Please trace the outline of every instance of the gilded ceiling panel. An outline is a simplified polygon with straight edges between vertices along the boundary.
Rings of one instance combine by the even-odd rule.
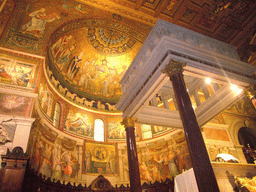
[[[86,1],[84,2],[79,2],[71,0],[63,0],[47,1],[49,0],[31,1],[29,0],[25,2],[21,1],[15,1],[16,5],[10,1],[0,1],[0,6],[3,5],[2,12],[0,12],[1,21],[0,26],[0,33],[4,30],[3,34],[1,37],[1,46],[2,46],[26,52],[42,55],[44,54],[45,47],[52,33],[58,28],[66,23],[72,22],[86,17],[95,18],[103,18],[125,23],[141,31],[142,29],[144,34],[149,34],[151,27],[141,24],[136,21],[128,19],[130,14],[136,16],[135,12],[113,5],[106,4],[103,2],[96,6],[96,5]],[[122,17],[116,13],[124,13],[124,15],[128,17]],[[140,15],[141,19],[143,20],[144,16]]]

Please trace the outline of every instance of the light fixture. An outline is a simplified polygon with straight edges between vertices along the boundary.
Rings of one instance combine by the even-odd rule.
[[[233,91],[237,91],[238,89],[238,87],[236,85],[232,84],[231,85],[231,90]]]
[[[205,80],[206,84],[210,84],[211,82],[211,80],[208,76]]]
[[[238,95],[242,93],[243,91],[243,89],[238,89],[237,94]]]
[[[242,89],[237,86],[233,84],[231,84],[231,90],[237,94],[235,95],[238,95],[242,93],[243,89]]]

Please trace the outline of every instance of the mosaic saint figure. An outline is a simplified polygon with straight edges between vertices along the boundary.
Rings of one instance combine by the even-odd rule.
[[[160,155],[160,157],[159,155],[157,160],[158,168],[159,172],[161,176],[161,179],[162,177],[165,181],[166,177],[166,174],[167,176],[166,171],[164,165],[164,160],[165,162],[164,155]]]
[[[146,166],[145,162],[142,162],[140,166],[139,165],[140,174],[140,178],[143,180],[147,180],[145,181],[151,182],[149,181],[153,182],[153,180],[150,175],[150,173],[147,166]]]
[[[109,162],[111,173],[116,173],[116,168],[117,164],[116,166],[117,162],[116,164],[116,158],[113,151],[112,150],[109,158]]]
[[[66,46],[67,46],[70,39],[72,39],[72,35],[67,36],[65,35],[64,35],[54,43],[51,49],[52,51],[53,57],[56,61],[57,59],[58,58],[62,56],[62,55],[65,51]]]
[[[40,158],[43,148],[44,147],[42,142],[40,138],[38,141],[38,142],[35,143],[35,148],[34,155],[32,159],[32,163],[31,163],[34,167],[34,168],[36,172],[39,168],[40,164]]]
[[[129,170],[128,161],[126,157],[123,157],[123,163],[124,161],[123,166],[123,178],[124,176],[123,180],[125,181],[128,181],[129,179]]]
[[[84,90],[88,90],[89,88],[89,91],[91,86],[92,88],[92,82],[94,78],[93,75],[94,77],[93,73],[95,73],[95,67],[96,59],[89,60],[89,58],[84,64],[81,71],[82,72],[80,78],[78,82],[78,87],[79,85],[80,89]]]
[[[70,152],[64,152],[62,155],[63,160],[64,164],[63,179],[65,179],[70,178],[73,171],[73,165],[71,154]]]
[[[176,167],[178,167],[178,171],[181,173],[185,171],[186,169],[185,157],[184,150],[183,148],[178,149],[177,147],[176,151],[177,157],[176,161],[178,166]]]
[[[11,75],[10,75],[6,72],[5,67],[6,67],[5,64],[0,64],[0,77],[8,79],[11,79],[12,78]]]
[[[71,178],[75,178],[77,176],[80,169],[80,164],[79,164],[77,159],[73,156],[72,157],[72,169]]]
[[[43,154],[42,155],[43,157],[42,164],[39,170],[39,174],[40,172],[41,174],[46,176],[46,178],[51,177],[52,172],[50,171],[52,171],[51,167],[52,163],[52,149],[53,149],[51,145],[47,144],[45,146],[45,150]]]
[[[80,68],[80,67],[82,60],[83,52],[79,52],[81,53],[78,56],[74,56],[69,63],[67,67],[67,76],[70,80],[71,79],[75,78]]]
[[[107,163],[106,166],[106,172],[107,174],[111,174],[112,172],[110,168],[110,163]]]
[[[72,45],[68,48],[67,48],[60,54],[59,58],[56,58],[56,63],[57,61],[58,66],[60,69],[61,70],[65,69],[66,65],[68,64],[70,60],[70,56],[73,52],[75,50],[75,46],[74,44]]]
[[[179,172],[176,165],[175,160],[175,154],[172,149],[171,151],[170,149],[168,157],[168,164],[169,162],[168,167],[172,177],[174,178],[175,176],[179,174]]]
[[[29,32],[34,32],[42,34],[44,32],[46,25],[47,22],[53,22],[56,18],[59,19],[59,15],[58,17],[57,13],[53,13],[47,16],[45,13],[45,9],[44,8],[40,8],[42,9],[33,12],[28,15],[31,17],[31,20],[26,24],[22,26],[22,30],[25,30]]]
[[[155,164],[152,169],[153,182],[154,181],[160,181],[160,175],[157,165]]]
[[[60,152],[61,152],[61,148],[58,146],[54,148],[54,153],[53,164],[52,168],[53,167],[52,177],[50,178],[55,179],[60,179],[62,176],[62,164]]]

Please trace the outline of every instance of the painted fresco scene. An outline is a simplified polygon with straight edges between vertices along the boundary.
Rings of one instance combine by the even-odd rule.
[[[119,116],[115,116],[115,117],[110,116],[108,117],[107,118],[107,124],[108,140],[117,141],[122,141],[124,142],[126,138],[126,133],[124,125],[121,124],[121,123],[123,120],[123,118]],[[135,124],[135,137],[138,138],[139,138],[139,134],[138,130],[139,128],[139,124]]]
[[[104,174],[117,174],[118,172],[118,163],[117,158],[116,145],[111,145],[107,144],[103,145],[95,143],[93,143],[85,142],[84,162],[84,171],[85,173]]]
[[[2,83],[9,84],[26,88],[34,88],[35,86],[36,71],[37,67],[36,65],[28,64],[14,60],[8,58],[0,57],[0,82]]]
[[[47,131],[48,132],[44,131],[44,125],[38,124],[38,129],[33,130],[32,134],[34,135],[30,139],[30,145],[31,147],[30,152],[31,164],[33,169],[39,174],[45,175],[47,179],[49,176],[51,179],[62,180],[66,180],[74,178],[77,178],[80,167],[76,150],[76,143],[72,142],[67,139],[62,139],[58,138],[56,133]]]
[[[157,181],[161,181],[161,180],[165,181],[167,178],[171,179],[183,172],[191,168],[192,164],[188,150],[187,145],[184,138],[184,134],[177,138],[183,141],[177,144],[175,138],[168,141],[161,140],[154,142],[148,142],[146,147],[142,148],[138,147],[138,155],[139,163],[140,177],[142,181],[147,183],[151,182],[152,183],[157,180]],[[173,136],[176,137],[176,135]]]
[[[24,116],[29,117],[31,114],[33,102],[33,98],[26,97],[17,95],[10,94],[6,94],[0,93],[0,112],[3,114],[10,114],[18,116]]]
[[[107,175],[119,175],[126,183],[129,178],[121,175],[127,174],[128,163],[127,158],[127,149],[118,149],[116,144],[102,144],[94,142],[84,142],[84,146],[79,146],[75,140],[60,137],[57,132],[51,130],[51,128],[44,124],[39,123],[36,128],[32,130],[32,135],[30,138],[30,148],[29,153],[31,157],[31,165],[38,173],[57,180],[66,180],[68,181],[74,179],[76,180],[79,175],[87,174],[96,175],[100,174]],[[142,181],[147,183],[156,181],[166,180],[167,178],[171,179],[180,173],[192,167],[191,164],[186,143],[181,137],[185,135],[179,134],[178,139],[182,140],[182,142],[178,141],[178,146],[174,138],[167,141],[161,140],[154,142],[148,142],[145,147],[138,146],[138,151],[139,167]],[[119,150],[124,155],[124,159],[120,156],[116,156]],[[120,165],[123,170],[118,170]],[[81,150],[85,151],[81,154]],[[120,162],[119,158],[122,159]]]
[[[69,108],[66,119],[65,118],[64,130],[65,132],[69,132],[74,134],[76,135],[89,137],[93,137],[93,115],[89,113],[85,113],[76,109]]]
[[[121,124],[121,123],[123,119],[120,117],[121,118],[108,117],[108,123],[107,127],[108,133],[108,139],[113,139],[113,140],[117,139],[120,140],[124,140],[126,137],[126,133],[124,125]]]

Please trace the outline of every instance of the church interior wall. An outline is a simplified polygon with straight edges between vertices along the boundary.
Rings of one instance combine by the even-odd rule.
[[[68,138],[74,142],[79,141],[80,145],[76,147],[85,151],[80,152],[80,157],[73,157],[73,159],[80,159],[80,168],[79,172],[80,176],[72,179],[76,180],[80,178],[83,182],[87,183],[95,179],[97,174],[102,174],[104,175],[115,184],[120,184],[129,183],[128,172],[126,145],[124,140],[115,141],[113,144],[106,143],[100,143],[94,142],[92,137],[79,139],[79,134],[71,134]],[[187,157],[182,160],[186,163],[176,168],[178,172],[176,174],[188,169],[192,167],[190,158],[189,158],[187,146],[185,140],[185,136],[183,131],[178,129],[174,129],[167,134],[151,139],[141,140],[141,137],[137,136],[137,149],[139,162],[142,174],[140,175],[143,182],[151,183],[155,180],[163,180],[167,178],[172,178],[176,175],[174,170],[172,174],[166,167],[161,171],[167,170],[166,173],[162,172],[160,173],[159,163],[156,161],[160,161],[163,155],[170,158],[172,153],[184,153],[185,157]],[[225,124],[220,123],[216,123],[216,120],[203,126],[202,131],[211,161],[215,161],[217,154],[222,153],[227,153],[232,155],[245,164],[245,158],[237,148],[232,138],[237,138],[237,134],[232,136],[231,132],[232,128],[229,124],[237,115],[230,114],[227,109],[227,112],[223,112],[220,119],[225,120],[226,115],[228,117]],[[116,173],[105,165],[103,169],[95,169],[96,167],[92,166],[92,162],[90,156],[96,146],[102,146],[109,151],[102,154],[114,152],[117,159],[112,165],[109,158],[108,162],[113,168],[113,164],[115,164]],[[60,128],[57,132],[61,135],[65,135],[65,129]],[[87,168],[91,166],[95,170],[90,172]],[[240,116],[240,121],[248,117]],[[56,130],[55,127],[49,125],[51,129]],[[117,121],[121,121],[121,117],[117,117]],[[83,110],[83,113],[87,114],[89,113]],[[75,149],[72,153],[78,153]],[[63,141],[58,143],[63,145]],[[32,150],[30,154],[35,154]],[[107,141],[111,143],[111,139]],[[63,176],[58,178],[62,179]]]
[[[57,71],[61,64],[56,64],[57,68],[53,69],[55,56],[53,49],[57,46],[57,42],[66,35],[70,35],[69,31],[85,25],[87,29],[76,34],[88,34],[88,45],[95,47],[102,52],[86,56],[93,70],[97,69],[94,60],[104,61],[106,51],[93,44],[94,34],[89,32],[90,27],[101,28],[100,24],[113,24],[118,23],[117,27],[123,32],[131,31],[131,42],[135,44],[133,52],[127,52],[128,56],[121,58],[119,62],[130,62],[135,56],[152,28],[156,18],[150,19],[140,15],[141,21],[131,20],[133,14],[128,18],[115,14],[106,10],[97,9],[80,3],[60,0],[53,3],[54,7],[44,7],[44,0],[26,4],[15,0],[6,1],[5,11],[0,11],[1,18],[0,35],[0,140],[0,155],[5,155],[10,150],[19,145],[30,158],[30,165],[36,173],[56,180],[79,183],[89,186],[100,174],[105,177],[114,185],[129,185],[129,171],[127,153],[125,128],[122,124],[122,112],[115,110],[115,104],[85,98],[69,90],[59,82],[65,78],[56,78],[54,74],[68,72],[63,70]],[[256,111],[250,100],[245,96],[201,127],[208,153],[220,185],[232,190],[235,176],[252,177],[255,166],[247,163],[243,150],[243,146],[239,141],[238,136],[239,130],[243,127],[248,127],[256,134]],[[172,179],[179,174],[191,168],[192,164],[184,132],[178,128],[136,123],[135,132],[140,173],[141,183],[152,183],[163,180]],[[94,127],[95,119],[102,119],[105,129],[103,142],[94,141]],[[239,163],[216,162],[216,158],[219,153],[229,153],[239,160]],[[33,26],[31,13],[46,12],[49,20]],[[75,84],[70,84],[79,90],[84,90],[85,81],[79,84],[82,73],[76,79],[71,77],[67,80],[75,80]],[[120,80],[127,66],[119,67],[116,76]],[[103,84],[94,89],[106,97]],[[60,106],[57,124],[55,122],[56,103]],[[77,37],[76,42],[72,38],[72,43],[82,44],[81,37]],[[117,50],[112,48],[110,56],[116,56]],[[104,19],[95,22],[95,18],[102,14]],[[127,44],[124,43],[120,48],[125,53]],[[170,109],[175,109],[174,103],[170,103]],[[79,51],[75,51],[72,56],[77,55]],[[117,87],[109,86],[112,91]],[[121,94],[119,85],[117,94]],[[82,13],[90,16],[79,16]],[[213,21],[207,21],[213,25]]]
[[[128,170],[127,151],[125,141],[125,132],[124,128],[121,124],[122,119],[121,114],[108,115],[92,112],[76,106],[60,97],[55,91],[53,87],[49,85],[42,72],[38,76],[40,83],[35,80],[31,82],[38,83],[38,90],[36,86],[31,86],[29,90],[30,97],[24,97],[24,92],[12,90],[13,95],[2,91],[1,96],[1,102],[2,106],[1,110],[2,116],[23,116],[24,119],[32,117],[36,119],[31,131],[27,151],[31,159],[31,165],[38,173],[54,179],[73,181],[89,185],[99,174],[103,174],[110,180],[113,185],[129,184]],[[156,180],[164,180],[168,178],[172,179],[176,175],[192,167],[183,131],[179,129],[171,128],[165,128],[153,125],[142,126],[138,123],[136,126],[137,150],[141,173],[141,178],[142,182],[152,183]],[[255,130],[254,115],[256,114],[254,109],[245,96],[245,98],[227,109],[216,117],[209,123],[203,126],[202,131],[211,161],[215,161],[216,155],[225,150],[244,163],[246,162],[238,141],[238,130],[245,125]],[[103,143],[95,142],[93,138],[93,122],[95,118],[102,118],[107,128],[105,135],[107,142]],[[53,118],[56,102],[61,103],[61,114],[59,127],[53,126]],[[102,157],[94,158],[94,162],[90,156],[96,149],[101,147],[106,151],[102,154],[109,155],[107,160]],[[12,106],[6,107],[7,99],[19,97],[20,109]],[[152,134],[152,138],[142,137],[142,132],[145,126],[146,131],[150,126]],[[174,153],[177,158],[183,158],[181,164],[172,164],[172,157]],[[73,123],[80,118],[87,120],[84,125],[79,124],[70,126],[72,121]],[[16,82],[10,82],[7,86],[16,88],[24,86],[24,84],[17,85]],[[9,142],[6,145],[1,147],[5,153],[7,148],[12,148]],[[72,173],[69,174],[67,165],[72,162]],[[91,163],[103,163],[104,166],[98,167]],[[32,88],[36,90],[38,97],[31,93]],[[113,160],[110,159],[111,152],[114,156]],[[90,171],[87,167],[91,167]],[[81,129],[86,131],[81,132]]]
[[[11,92],[15,95],[7,94],[5,90],[1,95],[1,102],[3,107],[1,109],[2,117],[7,116],[23,116],[24,119],[29,118],[35,118],[36,120],[32,126],[27,151],[31,159],[31,165],[38,173],[54,179],[73,181],[89,185],[99,174],[103,174],[114,185],[129,184],[127,155],[127,151],[125,141],[125,132],[124,128],[121,124],[122,119],[121,115],[112,115],[98,114],[73,105],[56,94],[52,86],[49,86],[42,73],[37,91],[38,97],[29,92],[30,97],[24,97],[20,90]],[[152,138],[142,137],[143,126],[138,123],[136,126],[137,130],[137,148],[142,182],[152,183],[156,180],[164,180],[168,178],[172,179],[176,175],[192,167],[183,131],[179,129],[171,128],[163,128],[150,125],[152,133]],[[238,140],[238,130],[245,125],[255,130],[255,125],[254,120],[255,110],[245,97],[220,114],[207,124],[203,126],[202,131],[209,154],[211,160],[215,162],[216,154],[226,151],[244,163],[246,162]],[[93,119],[98,118],[104,119],[104,124],[111,130],[105,131],[106,142],[101,143],[95,142],[92,136],[93,126]],[[112,162],[109,155],[107,160],[102,157],[92,159],[86,159],[86,152],[94,152],[96,148],[101,148],[105,150],[103,154],[114,154]],[[85,133],[77,130],[68,123],[67,120],[75,121],[79,117],[83,117],[86,121],[86,126],[81,128],[90,130]],[[31,102],[23,102],[23,99],[17,100],[21,105],[23,112],[12,106],[8,109],[3,105],[8,103],[6,99],[15,97],[27,99]],[[53,126],[53,116],[56,102],[61,103],[61,115],[59,127]],[[182,158],[180,164],[173,164],[172,157],[174,153],[177,158]],[[1,147],[5,153],[6,149],[14,147],[9,144]],[[103,168],[91,164],[93,163],[103,163]],[[72,163],[72,171],[68,172],[68,163]],[[94,169],[89,170],[85,167],[91,167]],[[10,82],[9,87],[13,86]]]

